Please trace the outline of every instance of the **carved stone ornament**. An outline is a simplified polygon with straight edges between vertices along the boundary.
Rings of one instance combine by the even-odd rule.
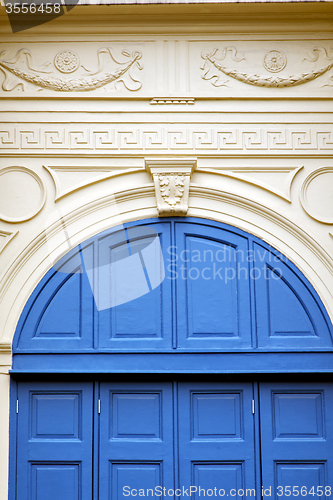
[[[174,215],[182,216],[187,215],[189,198],[190,177],[196,166],[197,161],[196,158],[178,158],[172,159],[150,158],[145,159],[146,170],[152,175],[154,182],[157,205],[159,216],[167,216]]]
[[[170,104],[179,105],[186,105],[186,104],[190,105],[194,105],[195,103],[195,98],[191,98],[185,97],[186,98],[179,97],[181,98],[173,97],[167,97],[163,98],[158,97],[154,98],[150,101],[151,106],[152,105],[172,105]]]
[[[122,61],[116,60],[110,48],[105,46],[97,51],[97,69],[90,71],[80,64],[79,57],[73,51],[67,50],[59,52],[55,57],[53,63],[47,62],[40,66],[36,66],[33,62],[33,56],[28,49],[20,49],[12,59],[5,59],[6,50],[0,53],[0,70],[6,75],[1,87],[5,91],[11,91],[18,87],[24,88],[26,83],[32,84],[42,89],[65,92],[79,92],[96,90],[112,83],[122,82],[127,89],[133,91],[139,90],[143,84],[132,77],[131,70],[135,65],[140,71],[142,67],[139,62],[142,56],[141,52],[137,51],[131,53],[124,49],[121,54],[126,59]],[[72,73],[80,69],[75,76],[60,76],[58,71],[65,74]]]
[[[325,224],[333,224],[333,166],[325,166],[320,168],[319,168],[309,174],[304,181],[301,190],[300,200],[304,210],[314,219]]]
[[[24,222],[33,218],[42,210],[46,200],[46,190],[43,181],[34,171],[22,166],[8,166],[0,170],[0,219],[10,223],[17,223]]]
[[[271,129],[259,122],[237,124],[200,122],[183,124],[171,123],[155,123],[153,129],[150,123],[117,122],[113,123],[101,123],[96,120],[86,124],[74,116],[71,123],[59,123],[54,118],[47,123],[41,121],[33,122],[32,116],[29,122],[15,124],[3,121],[0,125],[0,148],[6,156],[23,156],[30,155],[53,158],[61,153],[73,157],[93,152],[106,158],[110,153],[115,155],[142,154],[143,149],[153,158],[163,150],[165,155],[217,155],[249,155],[249,151],[263,155],[267,154],[308,155],[316,153],[333,156],[333,134],[332,125],[327,121],[310,124],[306,123],[276,123]]]
[[[263,61],[263,65],[267,71],[275,73],[282,71],[286,65],[287,61],[286,57],[281,51],[277,50],[272,50],[268,52],[264,55]]]
[[[307,83],[321,76],[333,68],[333,59],[324,47],[315,47],[312,51],[312,55],[302,60],[304,61],[317,62],[320,56],[323,65],[318,69],[304,71],[300,74],[295,74],[283,76],[267,76],[245,72],[240,69],[229,68],[222,62],[230,52],[232,60],[238,63],[246,59],[244,56],[239,56],[236,47],[225,47],[223,50],[215,49],[212,52],[204,50],[201,55],[205,62],[201,68],[203,70],[202,79],[206,80],[210,80],[215,87],[228,86],[229,80],[220,80],[221,76],[225,75],[246,84],[260,87],[275,88],[293,87]],[[263,65],[269,72],[279,72],[286,66],[286,56],[280,51],[274,50],[267,53],[264,57]]]
[[[80,61],[77,55],[77,54],[72,51],[66,50],[68,51],[62,51],[58,53],[55,57],[54,62],[55,67],[61,72],[64,73],[71,73],[77,70],[80,64]]]

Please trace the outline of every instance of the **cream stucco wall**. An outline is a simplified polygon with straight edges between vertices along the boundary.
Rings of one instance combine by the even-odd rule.
[[[18,319],[31,292],[58,257],[81,241],[109,227],[123,222],[158,216],[156,190],[148,165],[157,160],[166,174],[188,162],[195,168],[190,177],[188,206],[180,207],[189,216],[213,219],[236,226],[258,236],[279,250],[298,266],[318,292],[329,314],[333,319],[333,145],[332,112],[333,72],[332,3],[296,3],[278,4],[123,6],[80,6],[53,22],[15,34],[11,33],[5,13],[1,13],[2,30],[0,64],[1,73],[0,182],[0,499],[7,499],[8,399],[12,339]],[[94,89],[94,78],[104,78],[120,69],[124,74]]]

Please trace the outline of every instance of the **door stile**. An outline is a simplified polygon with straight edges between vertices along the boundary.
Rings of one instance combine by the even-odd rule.
[[[257,315],[256,292],[256,284],[254,279],[249,281],[250,293],[250,305],[251,315],[252,345],[253,349],[257,349],[258,347],[257,321]],[[250,275],[255,273],[255,263],[253,258],[249,263]],[[248,243],[249,247],[249,252],[250,250],[254,256],[254,241],[249,239]]]
[[[92,444],[93,458],[92,469],[93,467],[93,500],[99,500],[99,468],[100,446],[100,441],[99,437],[100,429],[99,430],[100,424],[99,401],[100,401],[100,382],[95,381],[93,385],[93,440]]]
[[[173,448],[174,460],[174,472],[173,470],[174,478],[174,490],[180,488],[179,464],[179,424],[178,401],[178,384],[177,380],[172,382],[173,402],[173,416],[174,444]]]
[[[9,442],[9,475],[10,479],[9,484],[9,500],[16,500],[17,496],[17,480],[18,482],[17,463],[18,425],[17,400],[18,402],[18,383],[12,380],[11,379],[10,394],[10,406],[11,410],[10,419]]]
[[[178,346],[177,314],[177,292],[176,281],[175,279],[171,279],[171,296],[172,306],[171,310],[172,316],[172,348],[177,350]],[[176,243],[176,231],[175,224],[172,220],[171,225],[171,233],[170,231],[171,237],[170,241],[171,243],[171,249],[175,249],[175,247],[177,252]],[[177,275],[176,274],[176,268],[177,264],[175,260],[171,257],[171,261],[169,265],[170,266],[171,278]]]
[[[94,295],[98,293],[98,275],[97,271],[98,267],[98,246],[97,242],[93,242],[93,283],[94,291],[93,296],[94,294],[93,305],[93,346],[94,350],[99,348],[99,316],[97,308],[97,303]]]
[[[253,386],[253,390],[254,412],[253,416],[254,434],[254,441],[255,463],[255,478],[256,500],[261,500],[262,496],[262,489],[263,485],[262,480],[262,474],[261,453],[260,430],[260,408],[259,387],[259,383],[254,381]],[[248,498],[244,500],[249,500]]]

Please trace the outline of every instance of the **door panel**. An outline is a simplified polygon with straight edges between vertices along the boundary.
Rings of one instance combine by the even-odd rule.
[[[73,500],[91,500],[92,496],[92,420],[93,388],[91,383],[20,383],[18,391],[19,408],[18,425],[18,431],[17,496],[19,500]]]
[[[102,383],[100,387],[101,410],[100,423],[100,499],[107,500],[125,498],[127,491],[123,488],[136,489],[139,496],[139,489],[153,489],[157,486],[172,488],[174,483],[173,472],[173,416],[172,383],[121,383],[117,384],[107,383]]]
[[[287,383],[283,384],[275,383],[262,383],[260,387],[261,435],[263,478],[263,485],[272,486],[272,498],[280,498],[284,499],[289,495],[286,486],[303,488],[302,498],[317,498],[317,487],[332,486],[333,440],[332,414],[333,408],[333,388],[331,384],[319,383]],[[315,494],[306,494],[313,486]]]
[[[188,486],[192,485],[198,488],[193,498],[199,498],[199,486],[205,490],[215,488],[225,490],[225,496],[229,495],[230,489],[250,489],[255,488],[254,439],[254,425],[252,411],[252,404],[253,392],[251,383],[184,383],[179,385],[179,450],[180,484]],[[240,498],[237,494],[234,498]]]
[[[283,350],[309,348],[317,348],[330,346],[332,342],[327,322],[318,302],[315,297],[313,291],[302,275],[296,273],[285,257],[271,252],[260,244],[254,242],[253,246],[256,272],[255,287],[256,321],[258,340],[258,347]]]
[[[164,350],[171,347],[171,279],[166,279],[168,272],[163,263],[163,258],[170,246],[170,223],[158,223],[144,226],[132,227],[111,233],[98,239],[98,254],[99,264],[97,268],[98,293],[99,349],[122,350]]]
[[[189,223],[176,223],[177,273],[177,325],[178,347],[188,349],[233,349],[252,346],[249,276],[248,247],[247,239],[230,231],[222,231],[212,227],[205,226],[199,227]]]

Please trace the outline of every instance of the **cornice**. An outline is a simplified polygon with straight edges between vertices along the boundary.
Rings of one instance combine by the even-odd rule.
[[[286,32],[295,33],[304,32],[311,33],[317,31],[330,33],[333,19],[333,7],[332,2],[232,2],[196,4],[174,4],[98,5],[78,5],[65,15],[43,25],[13,35],[11,31],[4,7],[0,7],[0,23],[2,33],[18,40],[42,35],[50,36],[60,34],[74,35],[83,33],[88,34],[158,34],[165,33],[183,35],[187,33],[205,34],[210,33],[282,33]]]

